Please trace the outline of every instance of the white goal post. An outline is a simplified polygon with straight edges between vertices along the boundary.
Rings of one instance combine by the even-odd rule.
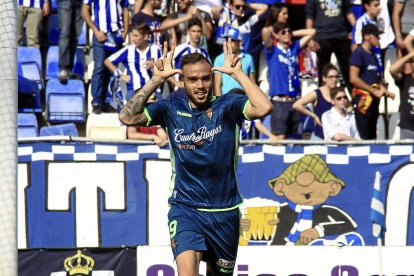
[[[0,246],[2,254],[2,258],[0,258],[0,274],[6,276],[13,276],[17,275],[17,249],[16,200],[17,182],[16,178],[17,170],[17,78],[17,21],[16,17],[17,7],[17,0],[0,0],[0,81],[1,109],[0,122],[0,183]]]

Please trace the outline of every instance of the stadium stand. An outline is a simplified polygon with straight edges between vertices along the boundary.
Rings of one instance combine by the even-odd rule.
[[[59,47],[57,46],[49,46],[48,51],[46,59],[46,71],[45,75],[46,79],[47,80],[55,78],[58,78],[59,70],[58,64],[59,56]],[[74,63],[74,67],[73,72],[82,79],[84,78],[85,70],[85,56],[84,51],[82,48],[78,48],[76,51]]]
[[[18,112],[42,112],[41,99],[41,92],[39,89],[37,82],[23,78],[19,78],[18,83]]]

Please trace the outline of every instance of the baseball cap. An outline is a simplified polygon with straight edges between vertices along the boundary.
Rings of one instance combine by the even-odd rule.
[[[381,33],[376,25],[372,24],[367,24],[363,26],[361,31],[362,35],[367,35],[371,34],[377,36],[379,36]]]
[[[229,38],[229,36],[232,40],[236,40],[240,41],[241,39],[240,32],[239,30],[234,28],[230,28],[225,34],[224,37]]]

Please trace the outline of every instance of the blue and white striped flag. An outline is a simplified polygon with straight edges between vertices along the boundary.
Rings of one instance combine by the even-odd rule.
[[[385,219],[385,211],[383,199],[381,192],[381,174],[377,170],[375,177],[373,195],[371,203],[371,207],[370,218],[372,220],[373,224],[372,232],[374,237],[383,239],[386,230]]]

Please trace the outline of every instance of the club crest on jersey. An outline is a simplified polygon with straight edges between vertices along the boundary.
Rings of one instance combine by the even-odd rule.
[[[212,108],[208,108],[205,112],[205,116],[210,119],[211,119],[214,113]]]

